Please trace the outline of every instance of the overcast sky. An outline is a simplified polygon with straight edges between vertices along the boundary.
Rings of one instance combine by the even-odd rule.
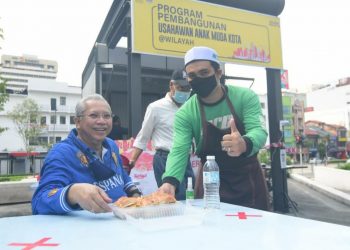
[[[2,49],[0,54],[20,55],[25,54],[36,55],[40,58],[58,61],[59,70],[57,80],[66,82],[72,85],[80,85],[82,72],[99,31],[113,1],[107,0],[0,0],[0,26],[4,31],[5,40],[1,42]],[[334,0],[330,1],[318,0],[286,0],[285,9],[280,16],[281,24],[283,59],[284,68],[289,70],[289,80],[291,88],[301,91],[306,91],[311,84],[334,82],[341,78],[350,76],[349,60],[350,56],[350,35],[346,23],[349,23],[350,0]],[[257,78],[253,87],[261,93],[266,89],[265,72],[263,68],[231,66],[227,68],[232,75],[236,75]]]

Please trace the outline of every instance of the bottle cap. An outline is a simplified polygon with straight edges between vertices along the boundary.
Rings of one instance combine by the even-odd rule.
[[[188,177],[187,185],[187,189],[192,189],[192,185],[193,185],[192,181],[192,177]]]
[[[208,160],[215,160],[215,156],[213,155],[207,155],[206,158]]]

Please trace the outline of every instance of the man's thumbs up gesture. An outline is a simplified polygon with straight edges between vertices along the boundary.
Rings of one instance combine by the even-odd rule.
[[[221,143],[222,145],[222,149],[228,152],[226,153],[230,156],[239,156],[246,151],[246,144],[236,126],[234,119],[230,120],[231,129],[231,133],[223,136],[223,139]]]

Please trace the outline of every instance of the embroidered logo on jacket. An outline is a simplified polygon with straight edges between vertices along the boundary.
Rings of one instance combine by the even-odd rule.
[[[117,167],[118,167],[118,160],[115,152],[112,152],[112,157]]]
[[[88,162],[87,158],[83,153],[79,151],[77,154],[77,156],[80,160],[80,161],[83,165],[87,167],[88,166]]]
[[[52,189],[48,194],[48,197],[50,197],[57,193],[58,192],[58,188],[56,188]]]

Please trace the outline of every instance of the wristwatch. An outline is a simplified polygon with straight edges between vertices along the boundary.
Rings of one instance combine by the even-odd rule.
[[[134,167],[135,163],[135,161],[131,160],[129,162],[129,167],[132,168]]]

